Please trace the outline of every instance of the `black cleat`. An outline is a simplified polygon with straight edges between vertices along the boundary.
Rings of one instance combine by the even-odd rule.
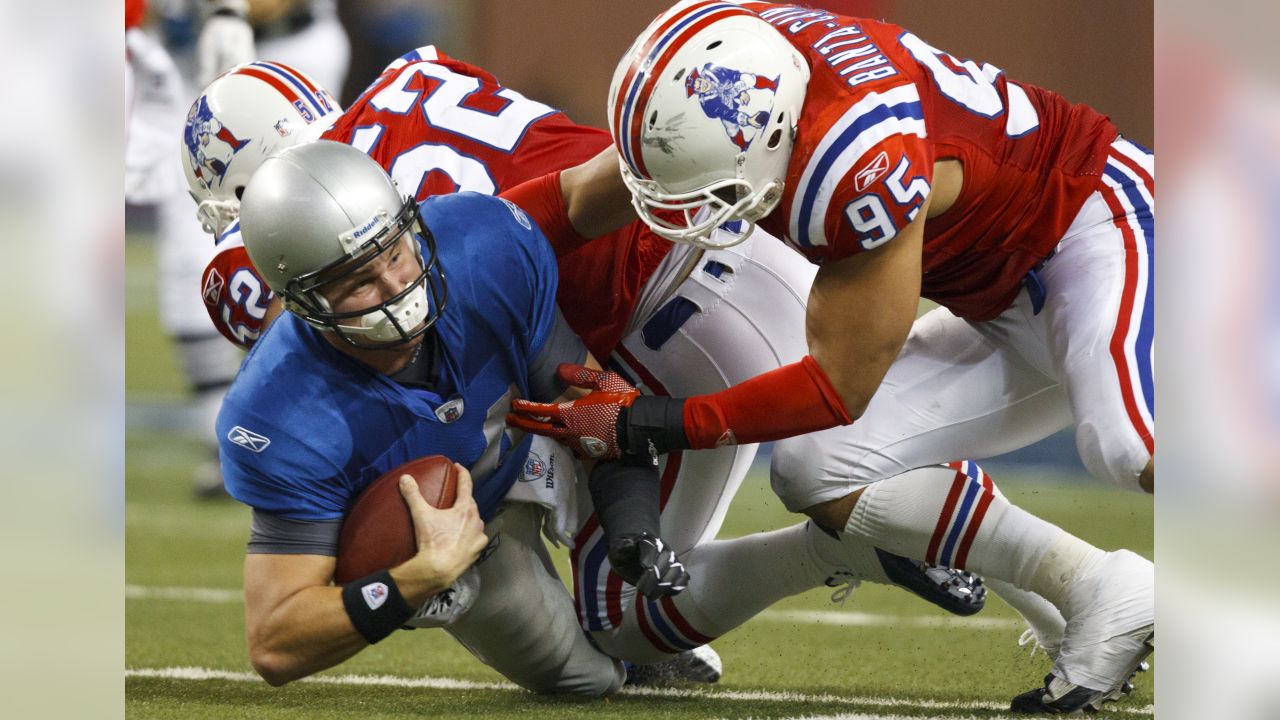
[[[969,572],[931,565],[876,548],[876,552],[885,573],[892,582],[931,603],[953,614],[960,616],[971,616],[982,610],[985,605],[986,588],[981,577]]]
[[[1070,682],[1052,673],[1045,676],[1044,686],[1023,693],[1012,699],[1010,710],[1016,713],[1061,714],[1079,712],[1098,712],[1105,703],[1125,699],[1133,690],[1132,681],[1136,674],[1150,669],[1144,659],[1153,651],[1155,633],[1146,628],[1146,635],[1142,642],[1142,647],[1133,658],[1131,667],[1124,676],[1124,680],[1112,688],[1105,690],[1096,690]]]

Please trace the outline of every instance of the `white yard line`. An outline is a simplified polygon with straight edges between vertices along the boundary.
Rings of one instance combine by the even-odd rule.
[[[764,621],[866,627],[877,627],[890,626],[902,628],[910,628],[978,630],[1020,630],[1025,628],[1025,622],[1011,618],[999,618],[935,616],[899,616],[847,611],[766,610],[753,618]]]
[[[735,701],[766,702],[842,703],[854,705],[949,711],[1000,711],[1007,708],[1007,703],[987,702],[952,702],[883,697],[870,697],[766,691],[724,691],[666,688],[624,688],[620,693],[626,695]],[[481,682],[449,678],[427,677],[412,678],[382,675],[321,675],[304,679],[299,682],[329,685],[417,688],[444,690],[490,690],[513,691],[520,689],[509,683]],[[165,668],[132,668],[125,670],[126,677],[195,681],[219,680],[223,681],[261,683],[261,679],[251,673],[192,667],[169,667]],[[1149,716],[1153,714],[1153,707],[1127,708],[1115,707],[1111,712],[1129,715]],[[824,717],[857,718],[897,718],[892,715],[842,715]],[[956,720],[955,715],[947,714],[948,720]]]
[[[1020,630],[1025,626],[1021,621],[1010,618],[956,618],[945,616],[902,616],[846,611],[767,610],[753,618],[758,621],[800,624],[817,624],[859,627],[889,627],[935,629],[940,628],[970,630]],[[126,599],[185,601],[224,604],[243,602],[241,590],[197,587],[156,587],[129,585],[125,589]]]
[[[243,602],[243,595],[240,589],[226,589],[195,587],[152,587],[133,585],[125,585],[125,598],[130,599],[139,599],[184,601],[223,604],[238,603]]]

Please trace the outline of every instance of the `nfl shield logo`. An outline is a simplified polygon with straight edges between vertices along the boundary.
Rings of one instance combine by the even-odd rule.
[[[464,411],[464,402],[462,398],[454,397],[435,410],[436,417],[443,423],[453,423],[461,417]]]

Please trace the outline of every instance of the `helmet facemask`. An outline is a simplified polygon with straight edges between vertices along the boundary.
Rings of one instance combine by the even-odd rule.
[[[369,224],[343,234],[339,239],[347,252],[346,256],[318,270],[300,275],[290,280],[282,293],[287,308],[318,329],[333,333],[350,345],[362,349],[398,349],[426,333],[440,317],[447,303],[447,284],[439,267],[434,236],[421,222],[416,201],[408,198],[394,219],[384,212],[370,221],[380,228],[366,240],[358,239],[361,230],[369,228]],[[373,306],[352,311],[334,312],[323,291],[394,249],[399,242],[409,242],[420,269],[419,275],[394,296]]]
[[[754,189],[749,181],[739,178],[724,179],[685,193],[670,193],[663,190],[658,182],[642,178],[634,174],[625,162],[620,162],[623,182],[631,193],[633,206],[641,220],[656,234],[671,241],[711,249],[728,248],[743,242],[751,233],[755,224],[772,210],[782,196],[783,183],[781,178]],[[670,216],[674,214],[680,219],[673,222]],[[736,224],[736,227],[721,227]]]

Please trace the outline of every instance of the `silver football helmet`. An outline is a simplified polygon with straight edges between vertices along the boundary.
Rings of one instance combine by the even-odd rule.
[[[423,334],[438,320],[447,300],[447,288],[437,260],[435,238],[421,222],[416,201],[402,195],[384,169],[364,153],[346,144],[319,141],[286,149],[265,161],[251,179],[241,199],[240,218],[244,242],[251,260],[273,291],[284,297],[285,307],[318,329],[334,333],[353,346],[364,348],[395,348]],[[394,296],[374,306],[350,312],[334,312],[323,290],[403,242],[410,242],[422,272]]]

